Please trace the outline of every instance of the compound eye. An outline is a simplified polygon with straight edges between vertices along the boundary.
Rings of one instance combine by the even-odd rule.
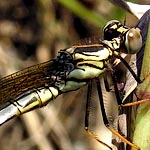
[[[136,53],[141,49],[142,45],[142,39],[141,32],[139,28],[131,28],[126,35],[125,45],[127,49],[127,53],[130,54],[135,54]]]

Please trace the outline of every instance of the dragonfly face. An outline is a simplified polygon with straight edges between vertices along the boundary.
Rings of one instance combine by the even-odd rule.
[[[122,42],[123,52],[130,54],[134,54],[138,52],[142,46],[142,41],[141,30],[138,28],[133,28],[131,29],[121,24],[119,21],[115,20],[112,20],[108,22],[105,26],[103,30],[104,32],[104,39],[108,40],[112,40],[114,38],[118,37],[122,37]]]

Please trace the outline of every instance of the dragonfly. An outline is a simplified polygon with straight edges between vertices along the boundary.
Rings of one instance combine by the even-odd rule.
[[[134,72],[125,60],[121,57],[121,53],[124,52],[128,54],[132,54],[137,53],[140,49],[142,45],[142,39],[141,32],[139,28],[129,28],[121,24],[119,21],[114,20],[109,22],[108,22],[104,28],[104,38],[95,44],[75,45],[65,49],[59,51],[57,57],[49,61],[29,67],[25,69],[12,74],[1,79],[0,80],[0,123],[1,125],[13,118],[27,112],[46,105],[52,100],[58,96],[64,93],[76,90],[88,84],[88,91],[86,107],[85,122],[85,129],[90,136],[96,140],[110,149],[112,149],[110,146],[103,142],[98,139],[93,132],[89,130],[89,104],[91,100],[90,91],[92,84],[90,84],[94,81],[96,82],[98,94],[99,95],[100,105],[102,111],[103,121],[105,125],[109,130],[128,144],[132,147],[138,149],[140,148],[129,141],[112,128],[110,126],[105,112],[100,82],[99,80],[108,69],[111,72],[114,83],[115,92],[118,104],[122,106],[122,102],[119,96],[119,92],[117,86],[115,73],[113,69],[115,65],[115,61],[118,59],[128,68],[132,75],[139,84],[141,81]]]

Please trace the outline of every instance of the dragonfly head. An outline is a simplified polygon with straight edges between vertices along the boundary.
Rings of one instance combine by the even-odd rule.
[[[130,29],[124,25],[120,22],[116,20],[112,20],[110,21],[105,25],[103,29],[104,33],[104,39],[109,41],[113,41],[114,38],[116,41],[117,37],[118,39],[121,38],[120,43],[120,47],[121,51],[126,53],[129,54],[134,54],[138,52],[142,46],[142,39],[141,32],[139,28],[132,28]]]
[[[117,20],[112,20],[110,21],[105,25],[103,29],[104,33],[104,39],[107,40],[113,40],[111,39],[116,38],[120,36],[129,30],[129,28],[123,25],[122,24],[122,23]]]

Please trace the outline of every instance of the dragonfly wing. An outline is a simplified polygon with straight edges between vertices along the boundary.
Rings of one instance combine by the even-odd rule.
[[[56,66],[54,62],[53,61],[49,61],[41,64],[38,64],[17,72],[5,77],[0,80],[0,105],[10,100],[12,100],[19,95],[26,91],[30,89],[35,89],[41,87],[45,87],[46,84],[51,85],[55,84],[54,83],[54,79],[50,78],[52,73],[52,69],[54,72],[54,68],[56,68]]]

